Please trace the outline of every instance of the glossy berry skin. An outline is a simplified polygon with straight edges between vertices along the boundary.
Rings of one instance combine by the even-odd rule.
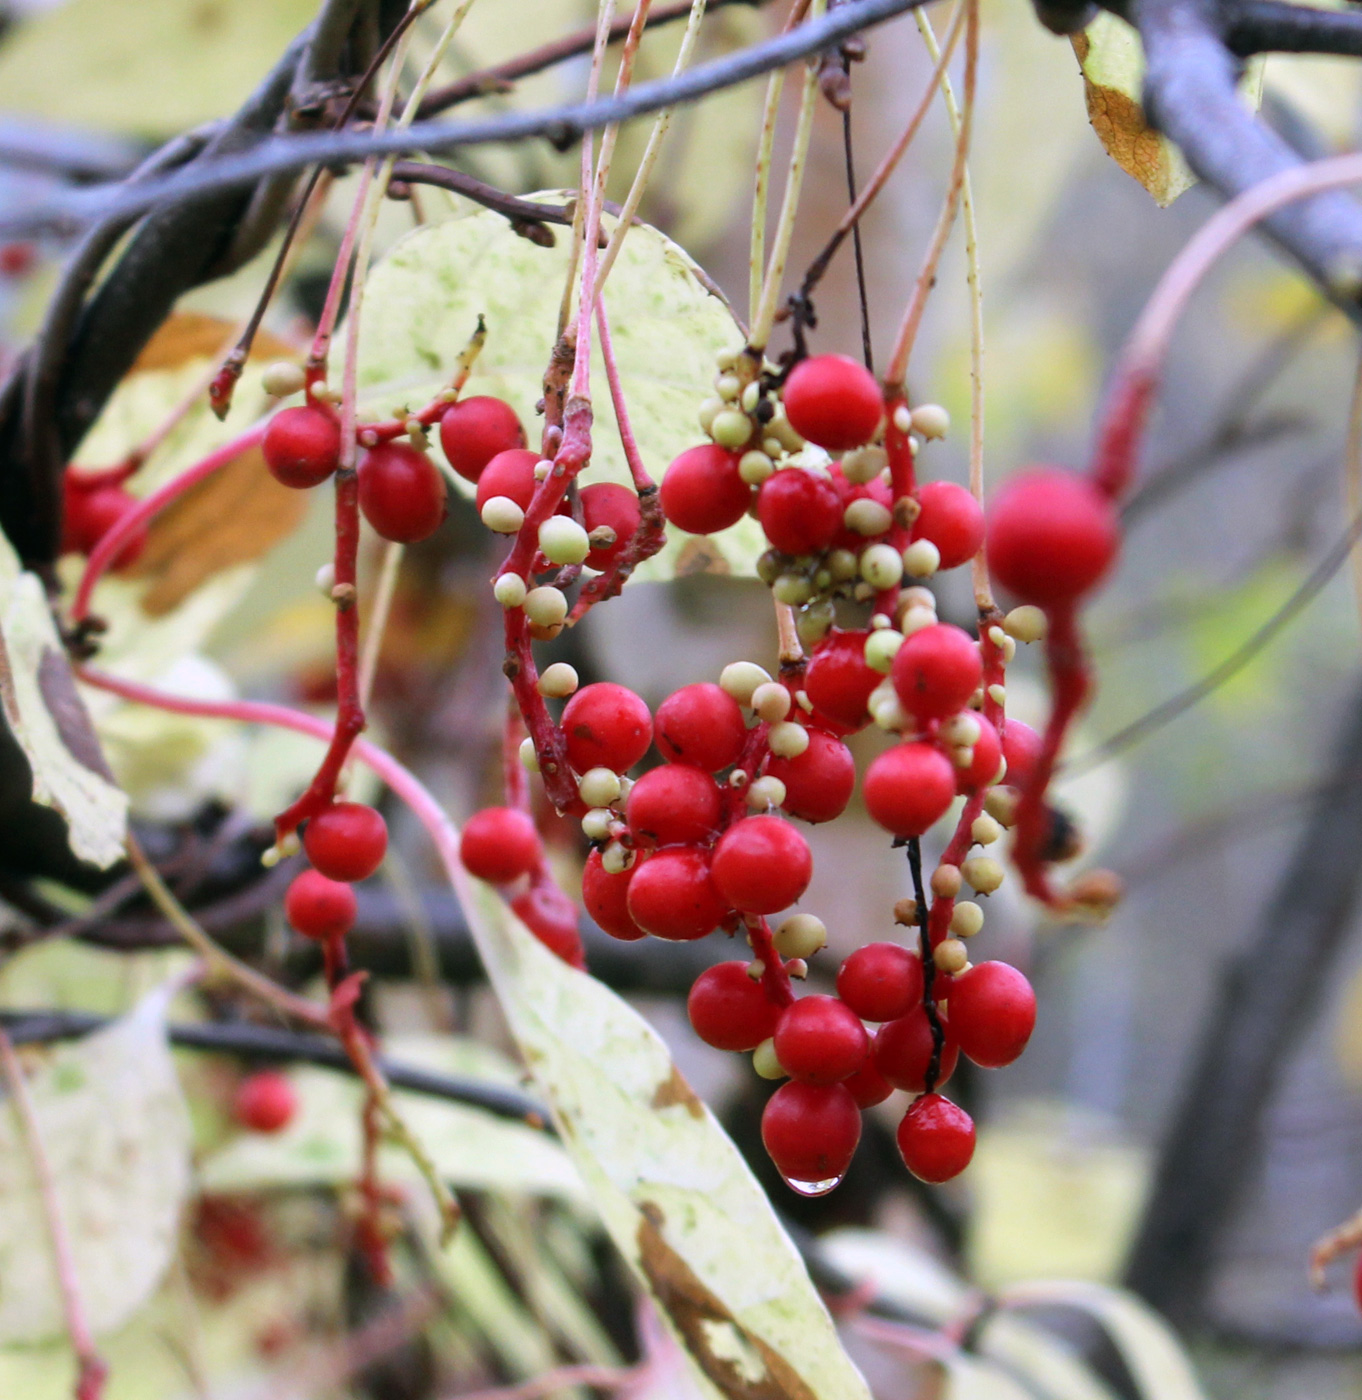
[[[951,1031],[964,1054],[984,1068],[999,1068],[1014,1062],[1023,1051],[1034,1029],[1036,1018],[1036,998],[1028,979],[1017,969],[1000,961],[985,961],[954,977],[950,993]]]
[[[284,910],[289,923],[300,935],[320,941],[343,937],[353,926],[357,913],[357,899],[350,885],[330,879],[315,870],[303,870],[291,883],[284,897]]]
[[[280,1132],[290,1123],[296,1114],[298,1105],[296,1093],[289,1079],[278,1071],[262,1070],[247,1076],[238,1086],[233,1103],[234,1116],[241,1126],[255,1132],[269,1134]]]
[[[539,454],[524,448],[515,448],[498,454],[488,462],[478,478],[475,505],[479,515],[488,501],[494,497],[501,496],[512,500],[524,510],[529,509],[537,484],[534,471],[540,459]]]
[[[586,686],[571,696],[563,710],[562,723],[568,759],[579,775],[595,767],[604,767],[622,773],[639,760],[647,750],[653,738],[653,720],[646,703],[635,693],[623,686],[607,681]]]
[[[985,538],[985,521],[982,507],[969,490],[955,482],[937,481],[923,484],[917,494],[920,512],[912,527],[911,541],[925,539],[936,546],[940,555],[940,567],[945,570],[959,567],[974,557],[982,546]]]
[[[740,1052],[750,1051],[774,1034],[782,1009],[769,998],[761,981],[749,978],[744,961],[727,961],[708,968],[697,977],[688,998],[687,1009],[691,1024],[700,1039],[717,1049]]]
[[[849,748],[837,738],[820,730],[809,728],[809,748],[794,758],[769,757],[764,771],[784,783],[787,794],[781,809],[790,815],[815,824],[835,819],[846,809],[855,786],[855,763]]]
[[[467,870],[479,879],[496,884],[507,884],[531,872],[540,862],[543,852],[542,843],[532,818],[525,811],[504,807],[488,807],[469,817],[460,837],[460,859]]]
[[[771,546],[782,553],[799,556],[821,553],[830,546],[842,527],[843,506],[838,490],[831,480],[816,472],[794,467],[778,471],[762,484],[757,497],[758,519]]]
[[[905,1015],[921,1002],[924,982],[921,959],[901,945],[889,942],[864,944],[845,959],[837,975],[837,993],[860,1019],[875,1022],[887,1022]]]
[[[861,1135],[861,1115],[852,1094],[842,1084],[818,1085],[794,1081],[782,1085],[769,1099],[762,1116],[762,1140],[771,1159],[786,1180],[798,1183],[824,1182],[841,1178],[849,1167]]]
[[[488,396],[475,396],[455,403],[443,414],[440,424],[440,440],[447,460],[455,472],[471,482],[477,482],[488,463],[499,453],[526,446],[526,434],[513,409],[502,400]]]
[[[798,364],[786,380],[782,394],[786,415],[791,425],[807,440],[834,452],[860,446],[872,438],[884,412],[880,389],[871,373],[856,361],[845,356],[828,354],[811,357]]]
[[[712,864],[713,882],[728,906],[749,914],[771,914],[789,907],[805,892],[812,874],[812,857],[804,837],[784,820],[775,816],[753,816],[740,821],[729,828],[715,847]]]
[[[963,709],[982,682],[982,659],[978,645],[963,629],[947,623],[936,623],[921,629],[907,638],[894,657],[891,675],[894,688],[904,708],[920,722],[945,718]]]
[[[709,534],[728,528],[742,518],[751,503],[752,490],[739,473],[739,455],[713,444],[704,444],[682,452],[667,468],[660,487],[660,500],[665,518],[681,530],[697,534]]]
[[[865,663],[865,643],[870,633],[864,629],[835,630],[814,647],[805,675],[804,689],[817,714],[826,718],[845,731],[853,731],[863,727],[871,721],[867,707],[869,696],[885,677]]]
[[[432,535],[447,515],[447,489],[439,471],[427,455],[406,443],[389,442],[370,449],[359,464],[358,489],[360,509],[375,531],[386,540],[402,543],[415,543]]]
[[[515,896],[509,907],[536,938],[569,965],[584,969],[585,963],[578,926],[577,910],[572,900],[552,882],[533,885]]]
[[[747,739],[747,730],[742,711],[737,702],[716,684],[698,683],[683,687],[664,700],[657,710],[655,727],[657,748],[668,762],[684,764],[711,773],[730,767],[740,756]]]
[[[282,409],[269,423],[262,444],[262,451],[267,467],[276,480],[287,487],[305,489],[320,484],[333,474],[339,465],[340,441],[340,422],[332,413],[311,404]]]
[[[920,1005],[904,1016],[883,1024],[874,1038],[873,1053],[877,1069],[896,1088],[917,1093],[923,1093],[933,1049],[933,1036],[926,1010]],[[943,1016],[942,1021],[945,1034],[936,1086],[944,1085],[951,1077],[958,1061],[959,1050],[950,1025]]]
[[[965,1111],[940,1095],[934,1093],[921,1097],[910,1106],[899,1126],[896,1136],[900,1153],[909,1171],[920,1180],[932,1184],[945,1182],[960,1174],[970,1164],[975,1148],[975,1131],[973,1121]]]
[[[626,819],[637,843],[645,845],[708,844],[713,838],[720,824],[722,809],[721,795],[718,786],[710,776],[696,769],[677,764],[669,764],[650,770],[635,782],[627,798]]]
[[[355,802],[336,802],[308,821],[303,836],[304,849],[313,866],[330,879],[346,882],[360,881],[373,874],[382,862],[387,846],[387,829],[383,817],[373,808]]]
[[[715,929],[731,912],[712,880],[707,854],[692,847],[670,847],[647,857],[636,866],[629,888],[627,906],[629,917],[646,932],[668,941],[692,941],[703,937]]]
[[[1115,510],[1109,499],[1083,477],[1056,469],[1040,468],[1017,474],[1006,483],[991,504],[987,518],[987,560],[995,581],[1022,600],[1045,607],[1072,603],[1090,591],[1108,573],[1120,550],[1120,526]]]
[[[1008,717],[1005,722],[1002,740],[1002,754],[1007,763],[1005,782],[1014,786],[1024,786],[1034,771],[1043,746],[1042,736],[1025,723]]]
[[[1002,742],[993,724],[981,714],[973,712],[972,716],[979,726],[979,736],[973,746],[973,760],[967,768],[957,770],[957,788],[960,793],[967,794],[994,782],[1000,769],[1003,752]]]
[[[585,562],[588,567],[602,571],[615,562],[628,546],[640,526],[641,510],[637,493],[619,483],[599,482],[584,487],[579,494],[583,525],[589,535],[598,528],[607,527],[615,532],[615,543],[591,548]]]
[[[869,1037],[856,1014],[836,996],[808,995],[785,1007],[774,1034],[774,1049],[781,1067],[793,1078],[816,1084],[831,1084],[848,1078],[862,1066],[870,1047]]]
[[[628,894],[633,875],[641,867],[637,862],[627,870],[616,873],[607,872],[604,868],[600,851],[592,849],[585,864],[582,883],[583,904],[588,914],[604,932],[622,941],[636,941],[645,937],[645,931],[636,924],[628,912]]]
[[[909,838],[922,835],[945,814],[956,794],[956,773],[951,761],[930,745],[922,742],[909,742],[900,744],[876,757],[866,771],[862,787],[867,810],[876,822],[895,836]]]
[[[89,555],[109,531],[131,510],[136,508],[138,501],[121,486],[108,484],[91,487],[79,484],[69,471],[64,479],[64,494],[61,551]],[[132,533],[112,561],[114,569],[129,567],[140,556],[148,541],[148,528],[144,526]]]
[[[894,1086],[883,1076],[875,1065],[873,1054],[867,1054],[866,1058],[856,1072],[842,1082],[851,1093],[859,1108],[865,1110],[887,1100],[894,1091]]]

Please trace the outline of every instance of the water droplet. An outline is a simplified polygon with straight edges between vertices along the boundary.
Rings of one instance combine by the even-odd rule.
[[[804,1197],[819,1197],[828,1194],[838,1186],[843,1178],[840,1174],[832,1177],[814,1181],[799,1180],[793,1179],[787,1176],[783,1178],[788,1186],[794,1191]]]

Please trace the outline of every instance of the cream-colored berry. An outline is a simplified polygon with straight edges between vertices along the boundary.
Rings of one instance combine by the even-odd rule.
[[[771,682],[771,677],[765,669],[755,663],[740,661],[726,665],[720,675],[719,686],[729,695],[743,705],[749,704],[758,688]]]
[[[911,413],[905,405],[900,404],[893,412],[893,426],[901,433],[908,433],[912,425]]]
[[[918,905],[916,899],[912,897],[904,897],[896,901],[893,910],[894,921],[897,925],[912,927],[918,924]]]
[[[494,598],[505,608],[519,607],[527,603],[528,591],[524,578],[515,573],[504,573],[497,578],[493,586]]]
[[[716,365],[720,372],[726,372],[734,368],[743,352],[741,349],[720,351],[716,356]]]
[[[768,734],[768,746],[772,754],[780,758],[791,759],[801,756],[808,748],[810,743],[809,732],[804,726],[788,721],[773,724]]]
[[[985,812],[976,817],[971,826],[971,836],[974,842],[980,845],[986,846],[994,843],[1001,837],[1002,829],[999,823],[991,816]]]
[[[995,786],[986,791],[984,803],[986,813],[993,817],[1002,827],[1009,828],[1014,824],[1020,796],[1015,788]]]
[[[811,649],[827,635],[835,621],[835,609],[830,601],[824,600],[814,603],[801,612],[796,621],[796,630],[800,641],[806,649]]]
[[[913,430],[927,440],[941,439],[947,435],[950,425],[950,416],[945,408],[937,404],[922,404],[914,408],[911,413],[911,425]]]
[[[540,770],[539,759],[532,739],[527,737],[521,741],[519,749],[519,758],[521,765],[529,772],[537,774]]]
[[[781,410],[765,427],[764,432],[781,443],[787,452],[797,452],[805,446],[805,441]]]
[[[792,574],[782,574],[777,578],[772,591],[776,601],[792,606],[799,606],[809,601],[812,596],[812,586],[809,580],[802,575]]]
[[[1004,871],[999,862],[989,857],[982,856],[969,858],[961,865],[961,872],[964,878],[977,893],[986,895],[994,892],[1002,885],[1004,878]]]
[[[987,686],[987,693],[989,698],[1000,707],[1005,705],[1006,701],[1006,689],[1004,685],[1000,683],[995,683]]]
[[[525,597],[523,606],[528,620],[538,627],[548,628],[562,623],[566,618],[568,610],[567,598],[561,590],[551,586],[541,586],[530,590]]]
[[[905,639],[903,634],[891,629],[880,629],[872,632],[866,641],[864,651],[866,664],[873,670],[883,674],[888,674],[892,667],[894,658]]]
[[[847,452],[843,455],[840,464],[844,477],[853,484],[867,484],[877,478],[887,465],[887,454],[881,446],[864,446]]]
[[[607,874],[621,874],[633,865],[636,853],[625,847],[619,841],[613,841],[603,849],[601,859],[602,867]]]
[[[729,450],[738,450],[747,443],[752,434],[752,423],[747,415],[736,409],[727,407],[713,418],[709,431],[716,444]]]
[[[753,959],[747,965],[745,969],[746,973],[750,980],[757,982],[761,981],[765,972],[765,964],[759,959]]]
[[[886,629],[892,627],[892,620],[886,613],[874,613],[870,619],[870,630],[874,631]]]
[[[967,938],[975,936],[983,927],[985,917],[981,906],[972,901],[960,901],[955,904],[950,923],[950,932],[958,938]]]
[[[962,972],[969,962],[968,952],[964,943],[956,938],[949,938],[942,941],[933,951],[933,960],[937,969],[943,973],[950,975]]]
[[[319,567],[314,577],[314,583],[324,597],[330,599],[335,585],[335,570],[334,563],[329,561]]]
[[[761,384],[754,379],[742,389],[739,401],[743,411],[750,415],[754,414],[762,397],[762,391]]]
[[[974,765],[974,748],[970,746],[959,746],[951,749],[950,756],[955,766],[962,771],[969,770]]]
[[[715,388],[719,397],[727,403],[731,403],[737,400],[742,391],[742,382],[735,374],[722,374],[716,379]]]
[[[950,745],[971,747],[978,742],[982,732],[981,722],[975,715],[963,712],[952,716],[942,722],[938,731],[943,741]]]
[[[313,384],[310,392],[312,398],[324,402],[335,401],[336,397],[326,380],[319,380]]]
[[[919,607],[910,608],[904,612],[900,624],[900,629],[905,637],[910,636],[919,631],[936,624],[938,619],[935,611]]]
[[[865,549],[860,556],[859,569],[862,578],[876,590],[880,591],[897,586],[903,575],[903,560],[895,549],[890,544],[874,544]]]
[[[533,473],[534,478],[536,482],[542,482],[548,479],[552,472],[554,467],[553,461],[547,459],[543,459],[536,463]]]
[[[888,507],[877,501],[867,498],[861,498],[851,502],[844,511],[844,525],[850,530],[863,536],[870,537],[881,535],[887,532],[892,524],[892,515]]]
[[[265,392],[273,398],[285,398],[302,391],[306,383],[305,371],[299,366],[289,362],[280,361],[271,364],[263,371],[261,383]]]
[[[702,402],[698,411],[698,419],[701,430],[706,433],[711,433],[713,423],[718,414],[727,410],[727,406],[721,398],[715,397]]]
[[[480,513],[481,522],[489,529],[500,534],[516,534],[524,524],[524,511],[518,503],[506,496],[493,496],[485,503]]]
[[[932,590],[920,585],[912,585],[903,590],[900,601],[901,608],[922,608],[935,613],[937,609],[937,600]]]
[[[735,768],[729,775],[727,781],[728,785],[735,790],[739,790],[745,787],[749,780],[749,776],[742,768]]]
[[[579,795],[591,807],[608,807],[620,797],[620,776],[609,768],[603,766],[590,769],[582,777],[579,783]]]
[[[827,930],[822,920],[811,914],[802,913],[788,916],[774,931],[773,940],[777,951],[786,958],[809,959],[827,945]]]
[[[837,549],[830,552],[825,559],[825,567],[833,582],[845,582],[856,577],[858,570],[858,560],[855,553],[847,549]]]
[[[1002,626],[1007,635],[1022,643],[1033,643],[1041,640],[1046,636],[1048,629],[1048,618],[1041,608],[1032,605],[1023,605],[1011,610],[1005,617]]]
[[[902,569],[907,576],[915,578],[924,578],[933,576],[940,568],[940,553],[936,545],[924,538],[911,543],[902,553]]]
[[[759,486],[774,474],[775,466],[770,456],[763,451],[751,450],[743,454],[739,462],[739,473],[743,481],[752,486]]]
[[[767,1038],[753,1052],[752,1061],[755,1072],[764,1079],[773,1081],[783,1079],[787,1077],[776,1056],[773,1038]]]
[[[934,895],[944,899],[952,899],[960,892],[962,875],[960,868],[952,864],[942,864],[935,869],[931,877],[930,886]]]
[[[807,713],[812,713],[813,709],[813,705],[806,691],[801,689],[795,692],[795,701],[797,705]]]
[[[581,820],[581,827],[585,836],[591,841],[602,841],[608,836],[615,819],[615,814],[605,807],[597,807],[588,811]]]
[[[547,667],[539,678],[537,688],[539,693],[547,698],[564,698],[574,693],[578,687],[579,679],[575,668],[565,662],[556,662]]]
[[[776,437],[764,437],[761,442],[761,449],[766,455],[774,460],[784,456],[786,451],[784,444]]]
[[[786,971],[791,978],[797,980],[805,980],[808,975],[808,962],[800,957],[792,960],[787,964]]]
[[[757,688],[750,699],[751,706],[759,719],[773,724],[785,719],[791,710],[792,698],[787,687],[777,682],[766,682]]]
[[[1010,665],[1015,658],[1016,654],[1017,644],[1015,640],[1009,636],[1005,638],[1001,649],[1003,658],[1005,664]]]
[[[567,516],[554,515],[540,525],[538,533],[539,549],[550,563],[561,566],[580,564],[585,560],[592,547],[587,532],[581,524]]]
[[[911,726],[912,720],[891,687],[887,693],[880,687],[870,697],[868,708],[877,726],[887,732],[896,733],[901,732]]]
[[[763,811],[778,808],[784,803],[787,795],[786,786],[782,780],[770,775],[753,780],[748,787],[745,796],[745,802],[752,810]]]

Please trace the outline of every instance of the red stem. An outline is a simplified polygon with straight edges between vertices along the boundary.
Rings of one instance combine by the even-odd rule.
[[[885,406],[887,425],[885,444],[891,477],[892,506],[895,516],[886,541],[901,554],[910,544],[911,527],[899,522],[900,503],[911,499],[916,488],[914,459],[908,432],[899,428],[895,422],[896,411],[901,407],[906,410],[906,399],[901,389],[886,393]],[[900,594],[900,585],[880,592],[876,597],[875,610],[893,618]]]

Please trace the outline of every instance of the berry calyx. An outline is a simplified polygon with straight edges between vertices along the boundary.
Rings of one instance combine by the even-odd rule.
[[[490,807],[475,813],[464,826],[460,840],[460,858],[466,869],[479,879],[496,884],[507,884],[531,872],[540,862],[543,852],[542,842],[532,819],[528,813],[514,808]]]
[[[704,444],[685,451],[672,461],[663,477],[660,488],[660,499],[665,519],[682,530],[696,534],[709,534],[729,528],[742,518],[751,503],[752,492],[739,470],[740,455],[713,444]]]
[[[831,1084],[850,1077],[861,1067],[869,1050],[869,1038],[856,1013],[836,996],[809,995],[785,1007],[774,1033],[774,1048],[781,1067],[793,1078],[816,1084]]]
[[[786,415],[792,427],[807,440],[833,452],[861,446],[872,438],[883,414],[882,395],[873,375],[858,362],[842,355],[828,354],[808,358],[795,367],[784,384],[782,395]]]
[[[861,1137],[861,1116],[853,1096],[843,1084],[817,1085],[794,1080],[779,1087],[767,1103],[761,1123],[763,1143],[775,1166],[793,1188],[808,1193],[810,1188],[828,1189],[845,1175]]]
[[[455,472],[471,482],[478,482],[483,469],[500,453],[526,446],[525,432],[514,410],[502,400],[489,396],[476,396],[455,402],[442,416],[439,430],[441,444],[447,460]]]
[[[514,448],[498,454],[487,463],[478,478],[475,505],[480,517],[487,502],[496,496],[503,496],[515,502],[524,511],[529,509],[536,487],[535,468],[540,459],[538,453],[522,448]]]
[[[588,914],[605,933],[622,941],[636,941],[645,937],[646,933],[631,917],[628,910],[629,887],[638,864],[619,872],[610,872],[604,868],[601,851],[592,849],[585,864],[582,882],[583,904]]]
[[[374,809],[363,804],[342,801],[334,803],[308,821],[303,836],[304,849],[313,866],[329,879],[345,882],[361,881],[374,873],[382,862],[387,846],[387,829],[383,817]]]
[[[691,941],[704,937],[732,912],[712,880],[707,854],[692,847],[670,847],[647,857],[634,870],[627,897],[627,911],[634,923],[646,932],[668,941]]]
[[[641,511],[638,494],[617,482],[600,482],[583,487],[579,495],[583,525],[589,536],[608,530],[614,533],[613,541],[593,545],[584,562],[591,568],[602,572],[616,561],[629,544],[640,526]]]
[[[641,758],[648,748],[653,736],[653,721],[647,705],[637,694],[623,686],[609,682],[599,682],[580,689],[568,700],[562,715],[562,725],[569,762],[579,774],[599,766],[623,773]]]
[[[358,488],[360,509],[375,531],[386,540],[403,543],[415,543],[433,534],[447,514],[447,493],[444,481],[435,465],[425,453],[403,442],[381,443],[367,452],[358,468]]]
[[[297,489],[305,489],[320,484],[333,474],[339,465],[340,443],[340,423],[332,413],[314,405],[301,405],[282,410],[269,422],[262,444],[262,451],[268,470],[283,485]]]
[[[357,913],[357,899],[349,884],[333,880],[314,869],[302,871],[289,886],[284,899],[284,910],[289,923],[302,936],[320,941],[343,937],[353,926]]]
[[[912,527],[911,541],[927,540],[938,549],[941,569],[953,569],[966,563],[977,554],[985,539],[985,522],[983,509],[969,490],[954,482],[936,481],[923,484],[917,494],[920,511]]]
[[[931,745],[921,742],[909,742],[900,744],[876,757],[867,770],[863,782],[863,794],[867,809],[874,820],[895,836],[909,838],[922,835],[945,814],[956,794],[956,775],[952,762]]]
[[[750,1051],[774,1034],[781,1015],[781,1008],[769,998],[761,981],[751,979],[743,961],[727,961],[708,968],[697,978],[688,996],[687,1007],[690,1022],[700,1039],[717,1049],[741,1052]]]
[[[921,1002],[924,980],[921,959],[902,945],[888,942],[865,944],[845,959],[837,975],[837,993],[859,1018],[874,1022],[887,1022],[905,1015]]]
[[[786,796],[781,808],[790,815],[815,824],[834,820],[847,808],[855,785],[855,762],[850,750],[839,739],[820,730],[809,728],[808,746],[803,753],[791,758],[772,756],[766,764],[765,773],[784,784]]]
[[[1017,969],[1001,961],[985,961],[956,976],[952,982],[950,997],[951,1029],[961,1051],[976,1063],[986,1068],[999,1068],[1014,1062],[1023,1051],[1034,1029],[1036,1018],[1036,998],[1028,979]]]
[[[757,499],[758,518],[770,544],[782,553],[797,556],[819,553],[828,548],[842,527],[843,505],[837,488],[829,478],[817,472],[792,467],[777,472],[761,486]]]
[[[657,747],[665,759],[712,773],[728,768],[737,761],[746,742],[747,731],[741,708],[736,701],[715,683],[698,683],[683,687],[664,700],[657,709],[655,726]]]
[[[642,775],[634,784],[627,797],[626,820],[637,842],[650,845],[703,844],[712,839],[720,824],[722,809],[721,794],[713,778],[697,769],[677,764],[658,767]]]
[[[771,914],[789,907],[805,892],[812,874],[812,856],[802,835],[778,816],[754,816],[738,822],[727,831],[715,847],[712,865],[713,882],[728,906],[750,914]]]
[[[297,1095],[291,1082],[283,1073],[271,1070],[260,1070],[246,1077],[237,1088],[233,1102],[233,1112],[238,1124],[251,1131],[267,1134],[279,1133],[293,1120],[298,1108]]]
[[[975,1131],[973,1121],[965,1111],[939,1094],[926,1094],[910,1106],[899,1126],[896,1136],[899,1149],[905,1164],[912,1174],[927,1183],[939,1184],[959,1175],[971,1162],[975,1145]]]
[[[927,626],[907,637],[894,656],[891,673],[894,689],[905,709],[920,722],[944,718],[964,708],[982,681],[982,660],[978,645],[963,629],[947,623],[936,623]]]

